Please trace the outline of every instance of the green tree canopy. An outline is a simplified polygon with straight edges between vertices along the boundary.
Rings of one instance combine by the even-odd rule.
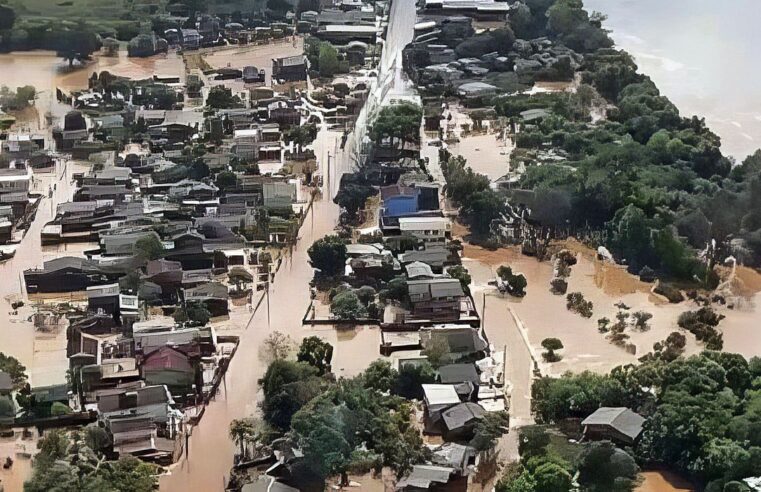
[[[335,235],[329,235],[314,242],[309,248],[308,253],[312,267],[317,269],[325,276],[334,276],[343,273],[347,256],[347,252],[346,245],[343,239]]]

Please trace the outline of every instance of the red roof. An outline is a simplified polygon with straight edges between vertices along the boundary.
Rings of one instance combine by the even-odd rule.
[[[165,369],[190,372],[194,370],[188,358],[185,354],[171,346],[163,346],[146,355],[143,360],[142,365],[143,369],[148,370],[160,370]]]

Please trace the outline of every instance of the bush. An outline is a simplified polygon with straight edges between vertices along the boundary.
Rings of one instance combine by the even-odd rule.
[[[51,405],[50,412],[51,416],[60,416],[70,414],[71,410],[69,406],[60,402],[55,402]]]
[[[585,300],[583,294],[580,292],[575,292],[567,295],[567,309],[573,312],[575,312],[586,318],[590,318],[593,314],[593,302]]]

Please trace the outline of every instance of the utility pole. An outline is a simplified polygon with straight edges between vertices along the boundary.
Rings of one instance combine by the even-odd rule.
[[[268,278],[266,286],[267,309],[267,313],[268,329],[270,328],[270,301],[269,288],[270,284],[269,279],[269,275]]]

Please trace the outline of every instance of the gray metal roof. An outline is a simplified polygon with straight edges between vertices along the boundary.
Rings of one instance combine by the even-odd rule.
[[[460,297],[465,296],[459,280],[451,278],[438,278],[436,279],[408,281],[409,294],[412,296],[422,296],[424,300],[451,297]]]
[[[646,419],[626,407],[601,407],[582,421],[582,425],[587,426],[587,425],[608,426],[629,437],[633,440],[637,438],[642,431],[643,425]]]
[[[448,430],[452,430],[460,428],[475,420],[479,420],[482,419],[486,412],[479,404],[471,402],[466,402],[453,406],[453,407],[442,412],[442,417],[445,425]]]
[[[449,467],[436,466],[432,465],[415,465],[412,471],[409,475],[398,482],[396,486],[396,490],[404,489],[408,487],[416,489],[429,489],[433,483],[447,484],[451,475],[455,470]]]
[[[474,363],[465,363],[463,364],[450,364],[439,367],[438,372],[441,384],[451,384],[460,383],[468,381],[473,382],[477,384],[479,381],[479,377]]]
[[[417,261],[406,265],[406,272],[409,279],[414,279],[420,277],[425,277],[430,278],[435,277],[431,268],[428,264]]]

